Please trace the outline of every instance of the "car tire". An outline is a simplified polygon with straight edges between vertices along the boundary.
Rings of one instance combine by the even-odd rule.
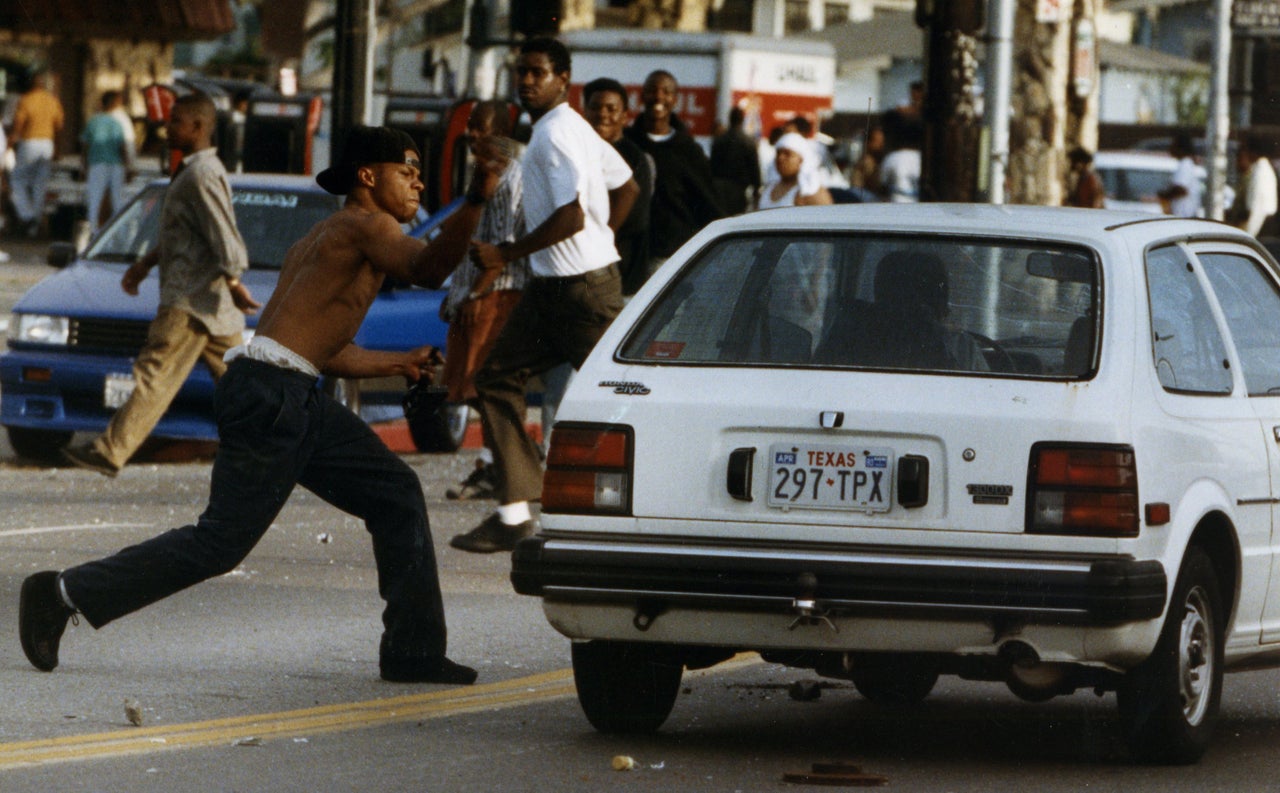
[[[869,701],[883,705],[899,706],[919,704],[932,692],[940,674],[937,662],[931,659],[913,655],[894,653],[875,653],[856,656],[849,674],[856,690]]]
[[[667,646],[653,644],[607,641],[593,641],[572,644],[572,663],[579,702],[588,720],[597,731],[612,734],[650,733],[658,729],[669,715],[679,690],[683,666]]]
[[[359,416],[362,403],[359,384],[359,380],[347,378],[326,378],[324,384],[324,391],[337,402]]]
[[[6,427],[10,444],[18,456],[36,461],[45,462],[57,460],[60,452],[72,439],[73,433],[69,431],[42,430],[18,427]]]
[[[1188,764],[1198,761],[1208,746],[1216,720],[1222,688],[1223,661],[1224,611],[1218,576],[1208,555],[1197,546],[1189,547],[1175,586],[1166,620],[1152,655],[1124,677],[1116,694],[1132,754],[1140,760],[1168,764]]]
[[[413,417],[409,422],[410,433],[416,448],[422,452],[444,452],[449,453],[457,451],[463,444],[469,419],[469,409],[466,404],[456,403],[445,403],[439,410],[425,411]]]

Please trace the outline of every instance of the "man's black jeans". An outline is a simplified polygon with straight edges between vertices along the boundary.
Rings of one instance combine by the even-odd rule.
[[[381,653],[383,659],[432,659],[444,657],[446,641],[445,618],[424,499],[417,474],[385,446],[364,421],[320,391],[315,378],[256,361],[238,357],[216,385],[216,412],[220,441],[213,467],[209,505],[196,524],[174,529],[104,559],[65,570],[62,580],[72,601],[95,629],[196,583],[232,571],[249,553],[277,516],[296,483],[302,485],[337,508],[364,520],[372,538],[381,595],[386,602]]]

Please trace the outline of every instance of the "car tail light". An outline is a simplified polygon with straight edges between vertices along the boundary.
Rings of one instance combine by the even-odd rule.
[[[1133,449],[1127,446],[1039,443],[1031,447],[1026,530],[1030,533],[1125,537],[1136,537],[1139,530],[1139,509],[1136,468]]]
[[[611,425],[562,424],[555,425],[547,455],[543,484],[542,507],[543,512],[630,514],[633,434],[630,427]]]

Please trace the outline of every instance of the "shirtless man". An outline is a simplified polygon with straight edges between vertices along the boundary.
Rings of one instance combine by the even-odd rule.
[[[358,127],[350,133],[340,163],[316,176],[328,192],[349,195],[343,209],[320,223],[288,251],[278,283],[250,344],[230,350],[227,373],[217,383],[216,410],[220,441],[213,467],[209,505],[195,524],[169,531],[103,559],[63,570],[35,573],[22,584],[18,622],[22,647],[33,665],[46,672],[57,666],[59,642],[68,620],[79,612],[95,629],[196,583],[233,570],[261,538],[297,483],[365,522],[372,539],[384,609],[380,657],[381,677],[394,682],[473,683],[477,672],[447,659],[445,618],[423,494],[417,474],[387,448],[366,424],[317,388],[317,376],[354,377],[401,375],[414,382],[440,357],[430,346],[403,353],[364,350],[351,343],[383,280],[389,276],[436,288],[465,253],[485,201],[495,188],[503,163],[495,148],[485,148],[465,202],[430,245],[404,235],[399,224],[415,216],[421,191],[419,153],[410,136],[387,128]]]

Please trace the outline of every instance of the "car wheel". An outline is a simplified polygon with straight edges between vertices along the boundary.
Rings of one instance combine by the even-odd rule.
[[[455,452],[463,445],[469,417],[469,409],[466,404],[456,403],[445,403],[439,410],[421,412],[409,421],[410,434],[417,449],[423,452]]]
[[[679,689],[683,666],[665,646],[652,644],[608,641],[593,641],[572,644],[572,663],[579,702],[588,720],[597,731],[608,733],[647,733],[658,729],[670,713]]]
[[[1222,687],[1223,663],[1223,610],[1218,577],[1206,553],[1194,545],[1188,549],[1159,640],[1151,656],[1125,676],[1117,693],[1131,751],[1142,760],[1183,765],[1197,761],[1207,748],[1216,719]]]
[[[875,653],[856,656],[849,676],[860,695],[877,704],[900,706],[916,704],[924,700],[931,692],[939,677],[938,663],[930,659],[911,655],[892,653]]]
[[[54,431],[15,427],[7,427],[8,438],[15,452],[22,457],[38,461],[51,461],[57,459],[60,451],[72,440],[73,433],[69,431]]]
[[[355,379],[341,378],[326,378],[324,386],[324,391],[337,402],[350,410],[357,415],[360,415],[361,401],[359,385],[359,381]]]

